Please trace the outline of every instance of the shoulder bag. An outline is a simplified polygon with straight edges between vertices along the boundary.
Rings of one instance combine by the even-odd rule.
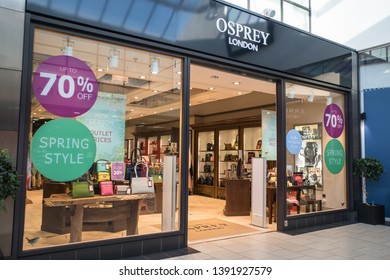
[[[134,166],[136,170],[138,166],[142,166],[142,165],[146,167],[146,170],[145,177],[138,177],[137,171],[136,173],[136,177],[132,178],[131,181],[131,193],[134,194],[138,194],[153,193],[155,192],[153,179],[152,177],[148,177],[149,175],[148,164],[145,162],[139,162]]]
[[[94,192],[93,185],[89,184],[89,182],[85,182],[85,181],[83,182],[72,182],[72,193],[71,191],[72,198],[93,197],[91,196],[94,196]]]

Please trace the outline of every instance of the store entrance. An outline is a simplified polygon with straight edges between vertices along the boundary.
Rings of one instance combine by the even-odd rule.
[[[201,65],[191,64],[190,100],[191,158],[190,178],[189,182],[188,237],[190,244],[202,241],[276,230],[276,83],[253,74],[231,69],[222,69]],[[260,157],[267,158],[267,168],[268,180],[267,189],[266,226],[254,225],[251,214],[252,208],[252,201],[251,180],[253,173],[253,159]]]

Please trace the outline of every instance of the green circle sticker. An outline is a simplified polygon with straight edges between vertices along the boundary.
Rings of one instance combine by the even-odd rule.
[[[337,174],[343,169],[345,161],[345,155],[344,148],[340,141],[336,139],[331,139],[326,146],[325,151],[325,162],[328,169],[332,174]]]
[[[71,119],[56,119],[46,123],[37,130],[32,139],[30,151],[32,161],[35,167],[41,174],[49,179],[62,182],[66,181],[70,181],[78,178],[85,173],[92,165],[94,161],[96,153],[96,144],[93,135],[87,127],[78,121]]]

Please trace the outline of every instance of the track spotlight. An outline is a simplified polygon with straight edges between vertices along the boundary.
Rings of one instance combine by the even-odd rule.
[[[267,8],[265,10],[264,8],[263,14],[268,17],[272,18],[274,17],[276,13],[275,10]]]

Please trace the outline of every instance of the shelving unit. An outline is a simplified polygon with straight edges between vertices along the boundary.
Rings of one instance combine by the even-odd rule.
[[[262,147],[262,128],[260,127],[245,127],[247,128],[243,128],[243,160],[244,168],[243,175],[247,177],[251,177],[252,171],[252,167],[251,158],[256,157],[261,157]]]
[[[222,199],[226,199],[226,180],[237,179],[237,173],[240,163],[245,171],[241,173],[241,179],[246,179],[250,178],[251,172],[251,165],[248,161],[248,153],[253,152],[255,157],[259,157],[262,148],[257,146],[258,141],[261,140],[261,132],[260,119],[244,122],[233,122],[228,125],[217,123],[205,127],[200,125],[193,125],[194,133],[194,194],[203,195]],[[200,179],[201,177],[206,178],[206,176],[212,176],[213,180],[212,184],[208,184]],[[207,144],[213,144],[212,150],[207,148]],[[211,170],[205,169],[205,165],[210,165]]]
[[[215,131],[206,131],[197,133],[197,147],[196,180],[196,193],[207,196],[214,197],[214,189],[215,181],[214,183],[215,173],[215,144]]]

